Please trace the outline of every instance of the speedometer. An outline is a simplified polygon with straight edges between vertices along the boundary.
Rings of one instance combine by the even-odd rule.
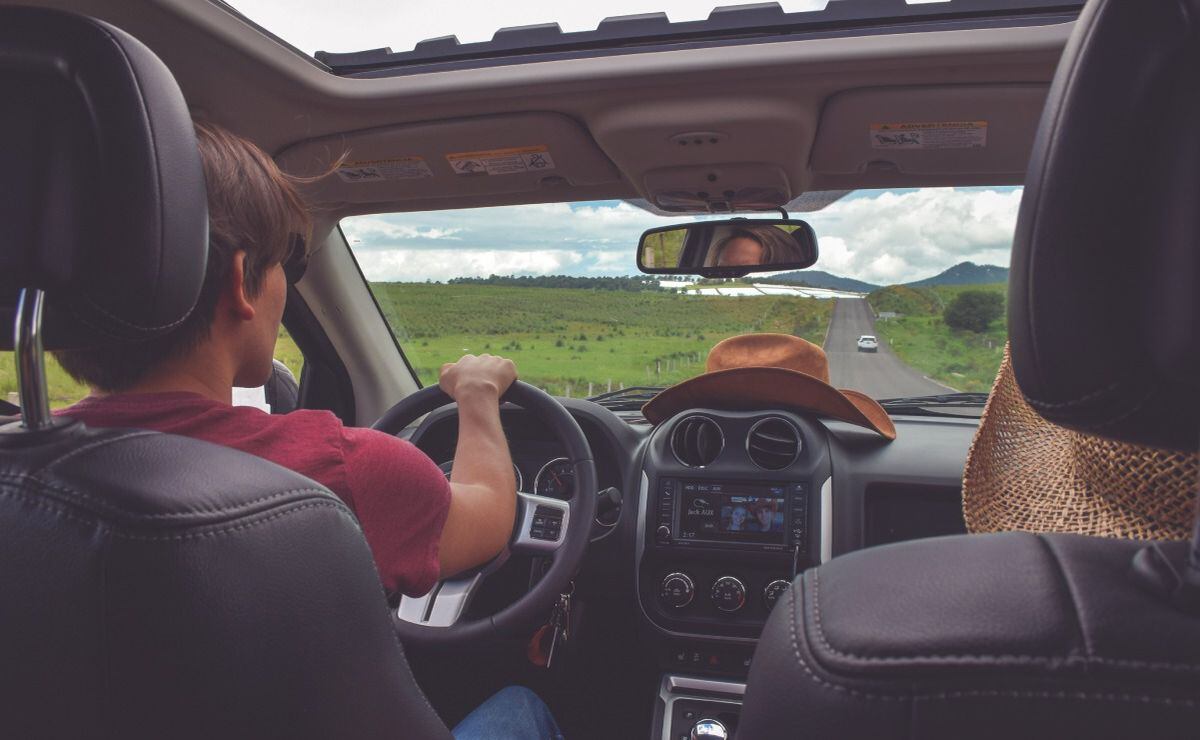
[[[534,492],[538,495],[565,500],[570,498],[574,493],[575,475],[573,466],[567,458],[561,457],[547,462],[538,472],[534,482]]]
[[[443,472],[448,481],[450,478],[454,463],[454,459],[438,464],[439,469]],[[514,462],[513,468],[517,491],[523,491],[523,476],[518,466]]]

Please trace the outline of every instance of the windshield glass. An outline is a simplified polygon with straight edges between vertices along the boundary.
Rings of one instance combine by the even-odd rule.
[[[523,379],[559,396],[589,396],[633,386],[665,386],[704,372],[707,352],[719,340],[745,332],[777,332],[798,335],[825,348],[834,386],[857,389],[879,399],[989,390],[999,364],[1006,335],[1004,304],[1011,241],[1020,195],[1020,188],[946,188],[855,192],[815,213],[801,214],[816,230],[820,254],[814,269],[725,280],[641,275],[635,265],[635,248],[643,230],[689,220],[661,217],[621,201],[517,206],[345,218],[340,224],[386,317],[423,384],[435,383],[440,366],[467,353],[493,353],[513,358]],[[857,341],[867,335],[878,338],[878,349],[865,353]]]

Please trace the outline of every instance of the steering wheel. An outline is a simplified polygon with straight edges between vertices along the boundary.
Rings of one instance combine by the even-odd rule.
[[[553,431],[564,447],[575,474],[574,494],[566,501],[518,491],[517,512],[512,535],[507,550],[482,568],[439,582],[427,595],[417,598],[404,597],[392,620],[400,640],[423,644],[461,644],[495,637],[514,637],[524,634],[547,618],[553,605],[577,572],[589,541],[596,505],[597,478],[591,449],[579,424],[559,402],[539,388],[516,380],[499,400],[524,408]],[[507,607],[488,617],[465,621],[462,616],[485,577],[501,566],[511,552],[552,556],[552,563],[532,589]],[[455,401],[436,385],[421,389],[392,406],[372,427],[394,435],[425,414]],[[557,539],[550,539],[544,530],[534,537],[534,518],[562,518]]]

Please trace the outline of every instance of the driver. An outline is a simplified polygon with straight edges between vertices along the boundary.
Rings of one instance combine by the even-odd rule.
[[[499,414],[499,398],[516,378],[515,364],[501,357],[468,355],[441,368],[439,386],[458,402],[459,429],[455,463],[449,482],[434,462],[409,443],[382,432],[345,426],[329,411],[302,410],[274,416],[255,408],[231,405],[233,387],[261,387],[269,377],[289,282],[298,281],[306,257],[303,236],[310,232],[309,214],[294,186],[266,154],[248,141],[209,123],[195,124],[208,192],[210,236],[207,273],[196,307],[183,323],[161,338],[133,346],[55,352],[56,357],[70,375],[90,388],[90,396],[60,413],[96,427],[135,427],[192,437],[232,447],[274,462],[324,484],[356,513],[386,590],[415,596],[427,593],[437,581],[491,560],[507,545],[515,518],[516,484]],[[546,706],[529,690],[510,686],[493,697],[455,728],[456,737],[558,737],[558,730]]]

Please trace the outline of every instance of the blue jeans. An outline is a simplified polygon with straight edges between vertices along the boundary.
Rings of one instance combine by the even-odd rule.
[[[564,740],[562,735],[547,705],[530,689],[518,686],[509,686],[496,693],[473,711],[453,729],[454,740]]]

